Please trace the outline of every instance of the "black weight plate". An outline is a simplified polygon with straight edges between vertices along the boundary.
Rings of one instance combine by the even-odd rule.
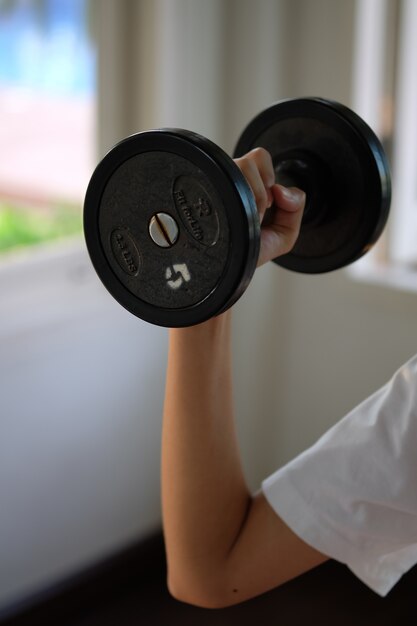
[[[93,264],[103,283],[116,300],[132,313],[149,322],[162,326],[177,327],[197,324],[229,308],[244,292],[254,272],[259,252],[259,221],[255,203],[246,180],[231,158],[213,143],[198,134],[178,129],[160,129],[132,135],[115,146],[98,165],[89,183],[84,204],[84,230],[87,247]],[[161,213],[173,218],[178,228],[178,237],[172,246],[160,248],[150,236],[149,227],[152,217]]]
[[[390,208],[391,188],[389,166],[382,146],[375,134],[361,118],[345,106],[331,101],[315,98],[303,98],[278,102],[255,117],[242,134],[235,149],[234,156],[238,157],[258,146],[263,147],[271,153],[276,171],[277,183],[299,186],[307,193],[306,209],[299,238],[293,250],[288,254],[275,259],[275,263],[292,270],[305,273],[319,273],[331,271],[352,263],[368,251],[378,239],[385,225]]]

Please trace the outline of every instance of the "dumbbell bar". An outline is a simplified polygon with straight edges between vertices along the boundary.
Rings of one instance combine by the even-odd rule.
[[[84,206],[84,232],[91,260],[102,282],[117,301],[136,316],[154,324],[170,327],[188,326],[200,323],[228,309],[244,293],[256,268],[260,243],[260,227],[255,200],[247,181],[236,164],[220,147],[198,134],[183,129],[160,129],[138,133],[119,142],[97,166],[88,185]],[[261,145],[272,154],[277,183],[303,188],[307,197],[305,213],[298,242],[290,253],[274,260],[280,266],[303,273],[324,273],[346,266],[364,255],[380,236],[388,217],[391,193],[389,167],[380,141],[362,119],[343,105],[317,98],[280,101],[259,114],[242,133],[234,153],[236,158]]]

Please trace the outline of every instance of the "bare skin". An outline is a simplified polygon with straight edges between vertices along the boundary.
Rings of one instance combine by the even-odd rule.
[[[177,599],[203,607],[214,608],[229,606],[263,593],[324,562],[328,558],[309,546],[293,533],[272,509],[262,493],[251,494],[245,481],[236,437],[232,394],[231,310],[202,324],[187,328],[170,330],[170,338],[162,442],[162,493],[163,521],[168,567],[168,587]],[[236,161],[249,182],[255,196],[261,223],[267,209],[274,203],[276,208],[272,221],[261,228],[261,245],[258,266],[291,250],[298,236],[306,197],[299,189],[287,189],[275,184],[271,156],[264,149],[256,149]]]

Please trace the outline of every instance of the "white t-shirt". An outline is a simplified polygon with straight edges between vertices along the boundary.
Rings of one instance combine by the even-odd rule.
[[[366,400],[332,428],[314,445],[263,482],[262,489],[271,506],[290,528],[307,543],[326,555],[347,565],[356,576],[381,596],[386,595],[404,573],[417,563],[417,355],[398,370],[389,383]]]

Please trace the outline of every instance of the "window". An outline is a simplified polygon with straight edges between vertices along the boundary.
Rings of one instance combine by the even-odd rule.
[[[0,163],[0,251],[14,247],[81,231],[81,203],[95,159],[95,48],[91,25],[92,2],[88,0],[0,0],[0,144],[3,148]]]
[[[393,180],[393,193],[390,219],[386,232],[372,253],[359,262],[352,270],[358,274],[372,275],[396,286],[417,289],[417,282],[414,270],[417,266],[417,69],[417,2],[413,0],[357,0],[356,53],[353,106],[378,134],[384,143],[391,164]]]
[[[398,60],[396,94],[395,139],[393,155],[393,164],[395,175],[394,201],[395,217],[393,223],[391,243],[391,253],[394,260],[415,267],[417,263],[417,36],[417,2],[413,0],[403,1],[398,41]]]

